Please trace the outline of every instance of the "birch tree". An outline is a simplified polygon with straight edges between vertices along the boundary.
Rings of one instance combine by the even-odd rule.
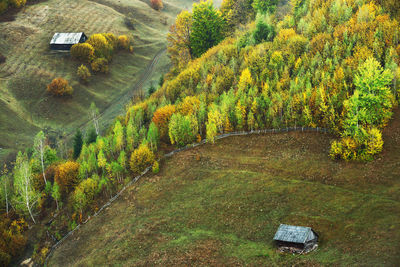
[[[8,174],[7,166],[5,164],[2,171],[2,175],[0,177],[0,186],[1,195],[5,203],[6,213],[8,217],[9,209],[10,189],[10,178]]]
[[[26,154],[19,152],[17,156],[15,165],[14,170],[14,178],[15,198],[16,208],[22,210],[26,212],[27,211],[32,219],[32,221],[36,224],[34,217],[32,212],[34,207],[37,203],[39,198],[39,194],[34,190],[32,183],[32,179],[33,179],[27,156]]]
[[[98,124],[99,118],[99,111],[94,102],[92,102],[90,108],[90,116],[93,122],[95,130],[97,135],[99,135],[99,122]]]
[[[41,163],[42,171],[44,182],[45,185],[47,183],[45,175],[44,160],[45,146],[44,141],[45,143],[45,136],[42,130],[36,136],[34,140],[34,146],[35,150],[39,155]]]
[[[59,185],[58,186],[57,182],[54,182],[52,189],[52,190],[51,194],[53,198],[56,202],[56,206],[58,212],[59,209],[59,200],[61,199],[61,195]]]

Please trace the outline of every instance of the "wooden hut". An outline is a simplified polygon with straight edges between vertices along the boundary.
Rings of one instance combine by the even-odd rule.
[[[50,42],[50,48],[53,50],[70,50],[73,45],[78,43],[82,43],[84,42],[88,39],[86,35],[82,32],[77,32],[79,33],[55,33],[52,38]]]
[[[318,235],[314,230],[309,227],[296,226],[281,224],[278,229],[274,237],[274,240],[276,244],[281,251],[285,251],[295,253],[306,253],[311,251],[315,249],[318,245],[317,246],[318,239]]]

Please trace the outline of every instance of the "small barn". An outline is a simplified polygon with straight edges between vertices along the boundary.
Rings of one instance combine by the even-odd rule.
[[[82,32],[77,32],[79,33],[55,33],[52,38],[50,42],[50,48],[53,50],[70,50],[73,45],[79,43],[83,43],[88,39],[86,35]]]
[[[295,226],[291,225],[281,224],[278,229],[274,237],[274,240],[279,249],[282,251],[294,253],[305,253],[309,252],[313,250],[318,247],[317,241],[318,243],[318,234],[314,230],[309,227]]]

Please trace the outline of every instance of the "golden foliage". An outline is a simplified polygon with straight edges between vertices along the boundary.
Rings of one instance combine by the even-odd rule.
[[[134,150],[131,155],[129,164],[131,169],[134,173],[138,174],[145,170],[145,169],[153,164],[155,158],[153,152],[149,149],[147,145],[143,144],[139,146],[139,148]]]
[[[156,125],[158,127],[160,135],[160,138],[164,138],[168,132],[168,127],[169,121],[172,115],[175,113],[176,109],[175,105],[167,105],[165,106],[160,108],[155,111],[152,120]]]
[[[68,161],[66,162],[61,164],[56,167],[55,172],[55,176],[54,178],[57,183],[60,187],[60,191],[64,193],[68,193],[73,191],[75,186],[78,182],[79,163],[72,161]]]
[[[70,85],[69,87],[68,81],[62,78],[56,78],[52,80],[52,81],[47,87],[47,91],[55,96],[61,96],[72,95],[73,91],[73,89]]]

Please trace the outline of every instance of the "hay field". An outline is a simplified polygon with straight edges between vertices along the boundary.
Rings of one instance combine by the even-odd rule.
[[[57,136],[70,133],[85,123],[88,119],[87,110],[93,100],[102,112],[107,109],[108,116],[104,117],[103,125],[117,115],[123,112],[125,106],[130,100],[127,94],[140,79],[155,55],[166,47],[166,36],[169,26],[182,8],[191,8],[192,0],[180,0],[164,1],[166,7],[160,12],[154,11],[149,5],[149,1],[129,0],[99,0],[95,1],[79,0],[49,0],[26,8],[17,14],[15,21],[0,23],[0,52],[7,57],[6,63],[0,65],[0,149],[0,162],[8,153],[32,144],[32,138],[40,129],[44,129],[50,134]],[[94,75],[88,84],[81,83],[76,74],[76,70],[80,63],[72,59],[68,53],[53,52],[49,48],[49,42],[54,32],[85,32],[88,36],[94,33],[108,32],[131,35],[134,39],[134,53],[120,52],[116,54],[110,65],[110,73]],[[45,93],[46,86],[54,77],[65,77],[75,90],[71,98],[56,98]],[[157,80],[163,71],[168,70],[169,62],[165,52],[149,78],[144,83],[144,87],[148,86],[150,80]],[[134,18],[134,30],[128,29],[123,21],[127,15]]]

